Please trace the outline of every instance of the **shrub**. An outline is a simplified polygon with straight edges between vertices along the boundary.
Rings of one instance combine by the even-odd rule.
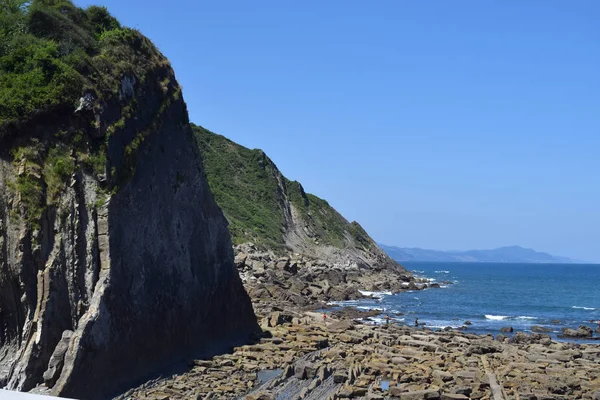
[[[47,187],[47,204],[54,204],[58,198],[59,194],[75,171],[75,160],[71,156],[71,151],[65,144],[58,144],[49,150],[45,161],[43,174]]]

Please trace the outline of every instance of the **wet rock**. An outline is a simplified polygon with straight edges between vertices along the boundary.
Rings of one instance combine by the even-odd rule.
[[[563,328],[562,331],[562,336],[566,337],[577,338],[585,338],[590,337],[594,334],[593,333],[592,329],[584,325],[581,325],[577,330],[569,328]]]
[[[547,346],[551,344],[552,340],[550,336],[546,334],[534,333],[533,332],[530,336],[530,343],[536,343],[541,344]]]
[[[515,343],[522,344],[529,343],[530,339],[529,335],[523,332],[517,332],[513,337],[509,339],[509,343]]]
[[[501,332],[506,333],[512,333],[513,331],[513,327],[502,327],[501,330]]]
[[[509,339],[508,336],[502,334],[498,334],[496,337],[496,339],[497,341],[503,343],[501,342],[505,342]]]
[[[535,325],[531,327],[532,332],[542,333],[551,332],[552,332],[552,328],[545,327],[536,325]]]

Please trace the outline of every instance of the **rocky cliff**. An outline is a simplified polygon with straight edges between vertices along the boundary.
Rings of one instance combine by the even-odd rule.
[[[208,353],[249,337],[258,330],[251,305],[235,268],[227,222],[209,190],[200,155],[189,124],[186,107],[169,63],[151,43],[137,31],[122,27],[102,8],[79,9],[67,1],[5,2],[1,5],[0,89],[0,387],[27,391],[35,388],[59,395],[81,398],[101,397],[118,392],[169,363],[196,352]]]
[[[324,200],[305,192],[301,183],[286,179],[268,156],[262,150],[250,150],[201,127],[192,125],[193,130],[202,154],[210,187],[229,222],[233,240],[236,245],[251,243],[259,250],[269,250],[276,254],[296,253],[334,265],[352,266],[362,270],[392,271],[404,273],[405,269],[388,257],[357,222],[349,222]]]

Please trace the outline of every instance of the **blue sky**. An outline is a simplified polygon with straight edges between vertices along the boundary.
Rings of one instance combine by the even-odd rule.
[[[600,261],[600,3],[593,0],[572,2],[547,0],[511,1],[283,1],[200,1],[110,0],[102,1],[76,1],[78,5],[103,4],[126,26],[138,28],[152,40],[173,64],[193,121],[246,146],[265,150],[287,177],[300,181],[306,190],[326,199],[348,219],[359,221],[375,239],[386,244],[441,249],[490,248],[514,244],[590,261]]]

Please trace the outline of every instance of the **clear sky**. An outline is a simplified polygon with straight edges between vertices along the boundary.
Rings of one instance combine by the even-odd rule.
[[[482,249],[514,244],[589,261],[600,261],[600,4],[595,0],[416,1],[282,0],[236,1],[76,0],[77,5],[104,4],[123,24],[140,29],[172,61],[193,121],[248,147],[264,149],[288,178],[300,181],[306,190],[326,199],[348,219],[359,221],[377,241],[393,245],[443,249]]]

